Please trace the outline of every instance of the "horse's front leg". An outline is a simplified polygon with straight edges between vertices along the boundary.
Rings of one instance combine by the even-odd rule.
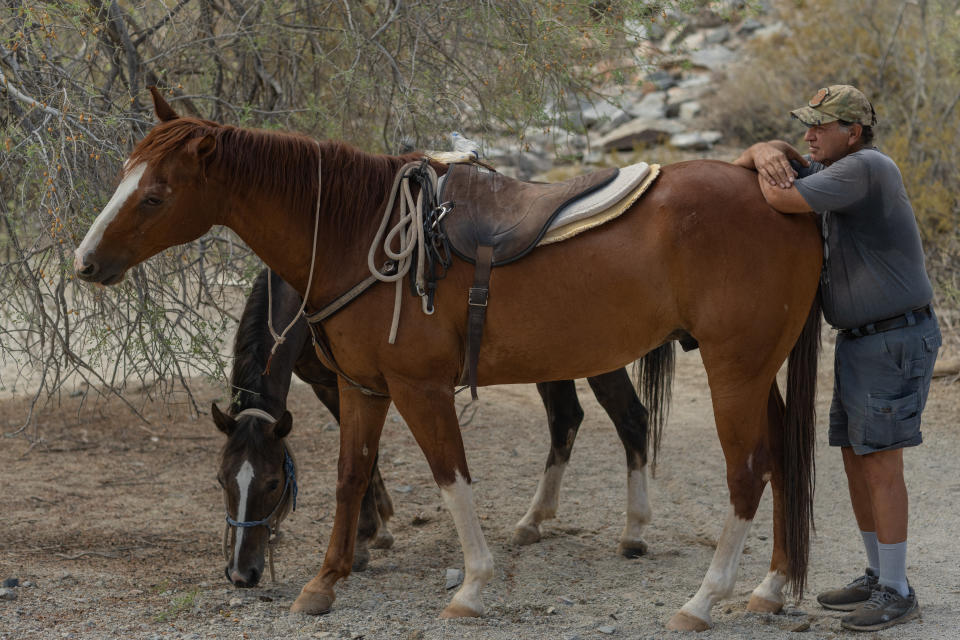
[[[340,450],[336,496],[337,503],[333,527],[323,565],[318,575],[305,585],[291,608],[293,612],[320,614],[328,612],[335,598],[334,586],[337,581],[350,574],[356,538],[361,501],[366,490],[377,451],[381,432],[390,403],[390,398],[368,396],[346,384],[340,384]]]
[[[443,618],[479,616],[485,611],[481,595],[483,587],[493,575],[493,559],[485,541],[475,509],[470,476],[467,465],[456,412],[452,387],[436,381],[411,381],[405,380],[387,380],[397,409],[405,419],[426,458],[456,527],[464,555],[465,577],[461,587],[441,614]]]
[[[538,542],[541,538],[540,524],[545,520],[553,518],[557,512],[560,486],[584,413],[578,401],[574,380],[562,380],[542,383],[536,385],[546,410],[551,442],[551,446],[542,475],[528,511],[515,526],[512,538],[513,544],[526,545]]]

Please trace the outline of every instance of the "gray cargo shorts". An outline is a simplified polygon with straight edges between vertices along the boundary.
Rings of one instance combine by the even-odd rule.
[[[861,337],[852,337],[841,332],[837,336],[835,351],[835,377],[833,398],[830,413],[829,444],[833,446],[851,446],[857,455],[918,445],[922,442],[921,415],[926,402],[937,353],[943,341],[935,314],[909,326]]]

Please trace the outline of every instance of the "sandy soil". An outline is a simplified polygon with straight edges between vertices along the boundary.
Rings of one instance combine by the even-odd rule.
[[[662,625],[699,587],[728,507],[720,448],[714,432],[705,376],[697,352],[679,355],[674,399],[658,473],[650,486],[655,518],[647,533],[651,553],[633,561],[615,554],[625,515],[625,465],[616,432],[583,383],[580,388],[586,416],[565,481],[558,518],[546,524],[542,542],[522,549],[510,545],[511,529],[529,504],[549,445],[542,411],[534,386],[485,388],[477,416],[463,431],[476,489],[477,506],[496,564],[495,576],[484,592],[488,613],[477,620],[441,621],[436,617],[453,593],[445,590],[445,569],[463,567],[457,537],[422,456],[401,419],[391,412],[381,447],[381,468],[398,512],[390,525],[397,541],[392,550],[373,550],[369,569],[342,582],[332,614],[309,618],[287,612],[302,585],[318,570],[332,522],[337,433],[329,415],[302,384],[291,392],[295,424],[291,442],[300,464],[299,508],[285,524],[285,539],[276,556],[278,582],[239,592],[226,583],[219,546],[224,516],[214,468],[223,438],[207,417],[190,421],[183,405],[148,406],[149,427],[138,423],[122,406],[107,406],[77,416],[78,397],[42,418],[43,443],[32,447],[23,438],[0,439],[0,578],[19,578],[20,586],[8,590],[15,600],[0,600],[0,638],[536,638],[674,638]],[[913,510],[908,571],[922,603],[923,620],[865,637],[960,639],[958,548],[960,478],[955,471],[960,452],[960,384],[935,380],[924,420],[925,443],[905,456]],[[802,630],[811,638],[854,637],[839,628],[838,616],[816,607],[811,594],[844,583],[865,563],[848,501],[839,453],[826,445],[823,425],[817,459],[817,524],[807,598],[781,615],[755,615],[744,611],[750,592],[766,573],[772,542],[769,491],[750,534],[732,598],[714,608],[715,627],[701,638],[787,638]],[[829,341],[821,362],[820,424],[824,423],[831,382]],[[0,402],[0,427],[5,429],[24,414],[18,400]],[[225,403],[223,388],[201,387],[200,398]]]

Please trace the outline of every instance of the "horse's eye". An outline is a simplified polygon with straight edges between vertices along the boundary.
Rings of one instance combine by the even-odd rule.
[[[161,205],[163,202],[163,200],[155,196],[147,196],[142,200],[141,204],[150,207],[155,207]]]
[[[279,485],[279,481],[278,480],[274,480],[268,484],[268,491],[272,492],[276,490]]]

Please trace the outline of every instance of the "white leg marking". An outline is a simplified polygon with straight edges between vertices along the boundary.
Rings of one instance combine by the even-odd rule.
[[[784,600],[782,592],[787,580],[786,575],[778,571],[769,571],[760,585],[754,589],[752,595],[774,603],[783,604]]]
[[[752,522],[738,517],[731,508],[718,541],[717,548],[710,566],[698,591],[693,598],[684,605],[681,610],[711,625],[710,610],[716,602],[730,594],[734,585],[738,566],[744,544]]]
[[[629,471],[627,486],[627,521],[621,539],[625,542],[634,542],[642,540],[642,529],[652,520],[652,510],[650,506],[647,488],[646,466]]]
[[[116,216],[126,201],[137,189],[140,181],[146,169],[146,163],[140,163],[130,171],[126,171],[123,179],[115,192],[102,211],[96,219],[75,252],[75,268],[82,269],[84,265],[83,257],[96,249],[106,229]]]
[[[528,526],[537,527],[542,521],[553,518],[557,512],[560,486],[565,471],[566,463],[558,463],[548,468],[541,477],[535,494],[527,513],[517,523],[515,528],[522,528]]]
[[[493,575],[493,558],[486,544],[474,506],[472,487],[458,473],[453,484],[441,488],[442,497],[453,518],[461,544],[464,556],[465,572],[464,582],[451,601],[465,606],[478,614],[483,614],[484,608],[481,593],[483,587]]]
[[[249,489],[255,474],[254,469],[250,462],[245,460],[241,466],[236,478],[239,489],[239,495],[237,521],[242,522],[246,521],[247,503],[249,496]],[[244,535],[246,531],[245,527],[236,527],[236,533],[234,550],[235,550],[232,569],[234,571],[239,571],[239,557]]]

